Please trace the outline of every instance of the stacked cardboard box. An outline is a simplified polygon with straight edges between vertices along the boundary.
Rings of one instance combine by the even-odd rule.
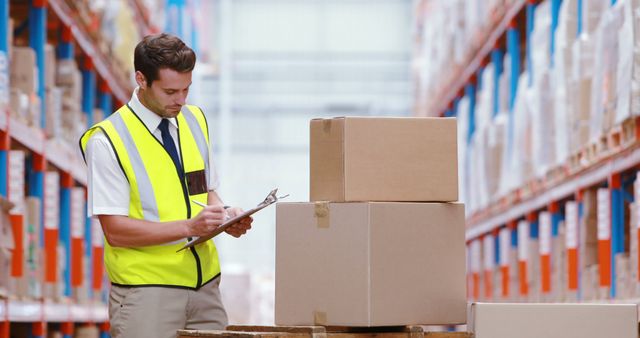
[[[311,121],[311,203],[281,203],[277,205],[275,323],[279,325],[315,325],[376,326],[418,324],[451,324],[464,323],[466,318],[464,220],[464,205],[457,203],[442,203],[457,201],[456,121],[452,119],[412,118],[337,118]]]
[[[61,101],[61,119],[60,123],[61,137],[70,144],[75,145],[81,134],[86,129],[87,123],[86,115],[82,113],[81,105],[82,91],[82,75],[75,60],[73,59],[66,59],[57,61],[56,68],[56,85],[62,96]]]
[[[475,338],[509,338],[514,337],[527,338],[531,337],[564,338],[573,337],[578,338],[595,338],[604,337],[637,338],[637,325],[638,312],[636,304],[513,304],[501,304],[475,303],[470,306],[469,323],[469,331],[473,332]]]
[[[29,47],[21,47],[13,46],[11,57],[10,78],[10,107],[12,108],[10,112],[11,116],[21,122],[33,126],[39,126],[40,112],[39,100],[36,94],[38,83],[38,69],[36,65],[36,58],[35,51]]]

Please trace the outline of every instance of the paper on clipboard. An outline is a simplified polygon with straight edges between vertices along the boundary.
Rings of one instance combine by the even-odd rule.
[[[278,188],[272,190],[262,202],[255,207],[251,209],[245,211],[241,214],[234,217],[228,220],[215,229],[211,234],[204,236],[194,238],[188,242],[181,248],[176,252],[179,252],[183,250],[211,239],[224,231],[231,226],[237,223],[241,220],[247,217],[252,215],[257,212],[278,201],[279,199],[286,198],[288,195],[278,197],[276,195]]]

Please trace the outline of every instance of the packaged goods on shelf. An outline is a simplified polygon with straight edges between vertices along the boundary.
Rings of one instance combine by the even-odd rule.
[[[630,272],[630,260],[629,253],[617,253],[614,258],[614,263],[616,276],[614,281],[616,289],[616,299],[628,299],[633,297],[633,293],[631,289],[632,286]]]
[[[488,128],[485,149],[485,162],[487,175],[485,180],[490,203],[496,202],[500,196],[499,195],[499,179],[502,175],[502,163],[503,153],[505,150],[504,142],[507,124],[507,117],[503,114],[499,114]]]
[[[53,45],[49,44],[46,44],[44,49],[45,57],[45,88],[46,90],[50,89],[54,87],[56,82],[56,73],[57,69],[56,64],[56,51]]]
[[[41,113],[42,115],[41,106],[41,100],[39,96],[32,94],[29,98],[29,107],[27,119],[27,125],[32,127],[41,128]]]
[[[60,177],[58,171],[48,171],[45,173],[44,184],[44,205],[43,220],[45,228],[52,229],[59,229],[59,224],[60,216],[59,218],[60,202]]]
[[[11,210],[10,214],[24,214],[25,210],[24,202],[25,196],[25,152],[20,150],[9,150],[8,167],[8,197],[10,202],[14,204],[14,206]]]
[[[10,81],[11,87],[19,88],[25,94],[29,95],[37,91],[38,69],[36,63],[36,56],[34,50],[29,47],[18,47],[13,47],[10,63]]]
[[[555,51],[553,55],[553,71],[551,72],[552,92],[556,94],[553,100],[555,140],[555,161],[554,165],[560,165],[566,162],[572,152],[570,148],[571,139],[571,132],[564,132],[567,130],[573,130],[572,125],[573,121],[570,115],[574,104],[574,96],[570,95],[572,84],[572,77],[570,76],[572,71],[573,51],[572,47],[576,39],[577,33],[577,0],[568,0],[562,2],[559,15],[558,26],[555,32]]]
[[[8,213],[12,204],[3,198],[0,202],[0,299],[9,296],[11,264],[11,253],[15,246],[13,232]]]
[[[584,191],[583,198],[583,216],[578,224],[579,230],[579,257],[580,271],[584,268],[598,262],[597,247],[598,249],[597,228],[598,217],[597,214],[597,197],[595,191],[590,189]]]
[[[340,203],[278,203],[276,210],[276,259],[275,324],[280,325],[333,325],[366,326],[403,325],[408,323],[439,325],[464,323],[466,319],[464,220],[464,205],[457,203],[404,203],[382,202]],[[397,276],[413,276],[410,278],[397,278]],[[399,293],[388,290],[404,290]],[[372,288],[362,288],[368,284]]]
[[[85,254],[85,227],[86,221],[85,196],[85,192],[84,188],[74,186],[71,190],[70,220],[71,236],[70,250],[67,253],[71,255],[70,264],[71,262],[70,270],[71,280],[70,278],[71,296],[76,303],[88,303],[89,299],[90,278],[86,275],[90,268],[89,259]]]
[[[599,264],[592,264],[581,269],[581,292],[583,300],[595,300],[599,299],[600,278],[599,273]]]
[[[310,201],[458,201],[456,126],[456,119],[426,118],[347,118],[315,119],[311,121],[310,164]]]
[[[62,60],[58,60],[56,66],[56,85],[65,88],[64,96],[76,102],[78,105],[82,96],[82,75],[75,60],[76,59],[64,59]]]
[[[26,232],[25,255],[25,276],[27,280],[28,287],[27,296],[39,300],[43,295],[42,289],[43,277],[43,262],[44,262],[42,250],[40,246],[41,221],[41,200],[36,197],[27,197],[25,201],[26,210],[25,217]]]
[[[620,25],[617,38],[618,42],[618,53],[616,87],[617,91],[616,95],[617,99],[615,113],[614,124],[619,124],[632,115],[631,105],[631,95],[632,89],[634,49],[633,40],[633,13],[631,0],[621,0],[617,5],[622,7],[621,12],[622,23]],[[635,111],[640,113],[640,110]]]
[[[527,102],[526,88],[528,81],[528,75],[526,71],[520,75],[518,82],[518,90],[516,95],[513,112],[509,123],[514,133],[506,133],[506,150],[505,154],[507,165],[506,175],[501,178],[501,191],[508,192],[513,190],[521,186],[532,178],[533,169],[532,156],[532,142],[531,144],[532,131],[531,116]],[[512,139],[508,139],[511,135]]]
[[[100,331],[96,325],[86,325],[84,326],[77,326],[74,330],[74,337],[77,338],[99,338],[101,335]]]
[[[58,171],[48,171],[44,173],[43,223],[45,230],[45,237],[49,232],[49,236],[57,235],[59,227],[60,199],[60,179]],[[48,248],[45,254],[49,257],[46,261],[46,268],[53,273],[47,273],[43,287],[43,296],[48,299],[57,300],[61,298],[61,289],[59,286],[62,271],[61,258],[64,258],[64,247],[57,246]]]
[[[483,275],[482,279],[483,283],[482,292],[485,299],[493,299],[495,294],[494,293],[494,286],[496,281],[495,276],[495,255],[494,238],[491,234],[484,237],[482,245],[483,249],[482,251],[483,271]]]
[[[478,45],[477,41],[482,32],[488,32],[496,13],[503,13],[505,1],[500,0],[494,1],[477,0],[469,1],[457,0],[453,1],[447,0],[431,1],[428,7],[426,6],[422,21],[421,44],[421,74],[419,80],[429,102],[438,98],[434,97],[439,94],[439,89],[442,84],[442,79],[450,79],[452,69],[458,69],[466,66],[466,62]]]
[[[536,164],[532,169],[532,174],[536,177],[543,177],[550,168],[554,166],[556,162],[555,145],[555,136],[554,123],[549,123],[554,120],[555,112],[553,109],[553,96],[550,77],[548,72],[538,72],[534,85],[530,88],[521,90],[527,90],[527,102],[529,109],[531,125],[531,141],[532,161]]]
[[[62,103],[63,89],[59,87],[54,87],[47,89],[46,94],[46,133],[47,137],[57,139],[62,138]]]
[[[558,229],[558,235],[552,239],[552,250],[551,257],[552,261],[551,268],[551,291],[552,299],[558,301],[564,301],[566,293],[568,276],[567,269],[567,264],[565,240],[565,227],[564,222],[560,222]]]
[[[582,21],[583,31],[587,34],[593,34],[598,28],[598,26],[605,12],[609,9],[611,5],[611,1],[607,0],[582,0],[582,6],[583,16]]]
[[[575,337],[588,338],[610,337],[627,338],[637,337],[637,320],[638,312],[636,304],[505,304],[473,303],[470,308],[469,321],[469,331],[473,332],[475,338],[509,338],[513,337],[528,338],[540,337],[555,338]]]
[[[10,72],[9,67],[9,61],[7,53],[3,51],[0,51],[0,108],[5,109],[9,106],[10,100],[10,89],[9,76]]]
[[[10,90],[10,100],[9,104],[10,110],[10,116],[25,124],[27,123],[27,117],[29,114],[29,96],[17,88],[12,87]]]
[[[613,123],[617,100],[616,92],[618,53],[618,34],[620,23],[622,19],[622,9],[618,4],[605,11],[594,36],[596,45],[594,51],[594,75],[592,85],[590,129],[590,136],[591,140],[595,140],[612,127]]]
[[[478,238],[469,244],[468,249],[469,254],[468,263],[468,268],[470,275],[469,299],[473,299],[478,300],[482,298],[482,247],[481,242]]]

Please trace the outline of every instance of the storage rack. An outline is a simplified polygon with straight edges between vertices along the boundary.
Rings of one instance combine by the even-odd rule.
[[[87,116],[88,125],[93,125],[93,108],[101,108],[107,115],[116,107],[128,101],[133,86],[125,76],[117,72],[116,68],[98,46],[99,42],[92,38],[77,15],[64,0],[32,0],[28,3],[0,0],[0,54],[8,55],[9,47],[7,37],[11,7],[27,6],[28,16],[29,45],[35,50],[38,69],[44,70],[44,47],[46,42],[52,42],[52,36],[57,36],[57,59],[77,59],[82,68],[82,110]],[[0,194],[3,199],[7,198],[8,175],[7,171],[9,151],[15,147],[26,150],[32,159],[28,181],[29,190],[26,195],[44,198],[44,170],[58,170],[60,177],[60,230],[50,234],[45,231],[46,242],[65,243],[68,268],[73,255],[98,258],[94,262],[101,262],[101,248],[92,245],[91,222],[86,219],[84,244],[86,252],[74,252],[71,246],[69,198],[71,187],[86,187],[86,170],[77,147],[47,139],[44,132],[46,125],[44,99],[44,71],[40,71],[37,93],[42,103],[42,116],[39,128],[30,126],[10,116],[8,111],[0,111]],[[48,330],[58,330],[66,337],[71,337],[77,325],[98,325],[102,337],[108,337],[108,315],[106,305],[101,303],[82,304],[68,303],[61,304],[46,300],[20,300],[9,298],[0,300],[0,338],[8,338],[13,327],[28,326],[31,337],[45,337]],[[94,266],[91,292],[106,288],[102,283],[102,263]],[[52,250],[45,246],[45,256],[56,261],[55,244]],[[131,0],[134,9],[141,13],[146,12],[139,0]],[[71,267],[64,272],[64,277],[67,282],[71,277]],[[145,32],[151,31],[145,20],[140,27]],[[8,69],[4,68],[0,77],[8,78]]]
[[[521,271],[509,271],[509,267],[502,265],[500,255],[507,255],[500,243],[500,232],[508,234],[507,248],[517,250],[521,238],[539,239],[541,226],[540,214],[548,212],[552,238],[558,238],[558,227],[561,222],[573,223],[572,228],[582,220],[584,211],[583,198],[586,189],[607,188],[609,219],[607,229],[599,229],[603,235],[598,238],[598,254],[600,286],[607,289],[607,297],[598,301],[618,302],[616,295],[616,272],[615,255],[626,251],[625,245],[629,238],[640,234],[628,231],[629,211],[624,204],[633,202],[639,193],[633,183],[640,168],[640,118],[634,117],[606,132],[597,148],[594,144],[585,145],[583,149],[570,157],[568,162],[550,171],[542,178],[531,181],[467,218],[466,232],[467,248],[471,255],[478,254],[480,244],[488,238],[488,243],[494,247],[492,257],[497,267],[497,283],[502,284],[502,296],[517,294],[525,297],[530,292]],[[494,20],[489,30],[478,34],[479,45],[472,47],[463,67],[453,70],[427,109],[427,116],[456,116],[460,99],[465,95],[469,98],[470,112],[467,140],[471,139],[474,129],[473,116],[476,86],[484,67],[491,61],[496,65],[500,65],[506,53],[511,55],[511,70],[509,86],[509,106],[513,107],[519,76],[529,61],[527,40],[533,28],[533,16],[540,0],[515,0],[503,9]],[[579,271],[577,254],[580,248],[569,247],[564,254],[568,256],[567,271],[568,292],[575,292],[575,300],[581,301],[583,271]],[[485,271],[471,271],[468,276],[469,298],[478,299],[500,300],[499,296],[492,294],[491,286],[481,291],[480,281],[496,277],[484,276]],[[541,266],[540,275],[532,277],[539,280],[542,297],[555,287],[550,280],[550,257],[534,253]],[[551,0],[552,33],[557,28],[561,0]],[[519,234],[518,225],[519,221],[526,221],[530,227],[525,235]],[[515,277],[518,281],[519,290],[509,290],[510,280]],[[583,24],[578,16],[577,27],[579,35]],[[570,220],[568,214],[575,209],[576,219]],[[428,1],[419,1],[417,7],[426,6]],[[580,12],[584,1],[577,0],[577,5]],[[622,300],[640,303],[640,298]],[[501,67],[495,67],[496,75],[502,72]],[[551,54],[555,42],[551,37]]]

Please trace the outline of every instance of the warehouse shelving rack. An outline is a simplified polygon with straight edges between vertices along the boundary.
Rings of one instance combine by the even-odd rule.
[[[35,50],[38,68],[44,70],[44,48],[48,36],[58,36],[57,59],[77,59],[81,61],[82,79],[82,111],[86,114],[89,125],[93,124],[93,107],[101,108],[107,114],[115,107],[127,101],[133,87],[124,75],[118,73],[108,58],[98,47],[99,42],[93,40],[82,23],[64,0],[30,0],[28,4],[28,16],[29,44]],[[59,171],[61,180],[60,211],[60,230],[50,234],[45,232],[43,236],[55,236],[52,243],[63,242],[67,249],[67,266],[70,267],[70,255],[101,256],[101,248],[92,245],[91,221],[86,219],[84,245],[87,252],[81,253],[73,252],[70,243],[70,189],[75,186],[86,187],[86,170],[77,148],[46,138],[44,131],[46,126],[44,103],[44,72],[40,71],[37,92],[43,104],[41,124],[39,128],[29,126],[11,117],[7,111],[0,111],[0,195],[7,199],[7,167],[9,150],[18,144],[29,152],[32,158],[28,183],[30,196],[44,197],[44,174],[47,169]],[[49,323],[55,323],[65,337],[72,337],[74,324],[100,325],[101,337],[108,337],[108,314],[105,304],[77,304],[71,303],[59,304],[41,300],[0,299],[0,338],[9,338],[11,325],[30,325],[31,337],[45,337]],[[10,5],[25,6],[23,2],[17,3],[6,0],[0,0],[0,53],[8,54],[7,32],[9,25]],[[95,268],[90,292],[102,289],[102,265]],[[70,283],[72,266],[64,274],[66,283]],[[136,10],[145,13],[138,0],[133,0]],[[5,66],[0,76],[9,79],[8,70]],[[56,252],[45,250],[45,256],[50,255],[55,260]],[[64,293],[69,296],[69,289]]]
[[[543,178],[532,181],[517,189],[486,208],[471,215],[467,218],[466,233],[468,250],[472,251],[474,242],[481,243],[487,236],[492,240],[495,265],[499,265],[502,276],[495,280],[502,284],[502,296],[519,293],[522,297],[529,293],[527,282],[522,274],[528,268],[520,266],[512,272],[499,256],[508,254],[503,249],[517,250],[519,241],[518,221],[528,221],[528,233],[523,238],[539,239],[541,226],[540,214],[547,211],[550,216],[548,220],[552,238],[557,238],[559,225],[562,221],[566,222],[568,232],[575,231],[584,215],[583,194],[587,189],[606,188],[608,222],[598,239],[598,255],[600,286],[608,288],[608,301],[617,302],[615,254],[625,252],[625,241],[629,240],[628,236],[640,236],[640,232],[625,234],[626,203],[633,202],[634,196],[629,192],[640,168],[640,118],[633,117],[603,136],[599,144],[591,144],[572,156],[568,162],[552,170]],[[465,67],[455,70],[429,107],[428,116],[457,116],[458,103],[465,94],[469,97],[469,121],[467,141],[471,139],[474,129],[474,96],[483,68],[490,60],[496,65],[500,65],[505,54],[511,55],[511,70],[509,88],[509,109],[513,108],[519,75],[525,67],[531,67],[527,41],[533,29],[533,17],[539,0],[516,0],[504,9],[488,31],[478,34],[480,43],[472,49]],[[581,273],[578,266],[577,234],[567,234],[576,237],[576,247],[566,247],[567,263],[567,290],[577,295],[577,300],[581,300]],[[492,279],[482,271],[471,271],[469,277],[470,297],[478,299],[483,292],[485,297],[492,298],[491,286],[481,291],[478,284],[481,278]],[[533,276],[540,281],[542,295],[551,289],[549,258],[540,256],[541,276]],[[550,0],[552,24],[551,55],[554,48],[553,32],[557,29],[561,0]],[[510,290],[509,279],[519,275],[518,290]],[[498,113],[498,92],[494,90],[493,115]],[[496,81],[503,70],[498,66],[494,68]],[[581,33],[583,24],[578,17],[576,30]],[[578,11],[581,12],[582,0],[577,0]],[[640,303],[640,299],[628,299],[623,301]],[[502,232],[506,235],[504,243],[500,244]]]

